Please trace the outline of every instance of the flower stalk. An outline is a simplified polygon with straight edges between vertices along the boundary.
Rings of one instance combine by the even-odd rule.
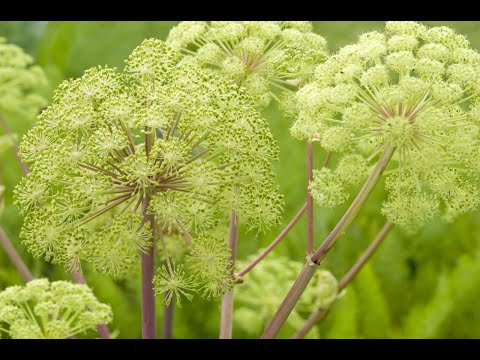
[[[307,262],[294,284],[261,337],[262,339],[269,338],[275,338],[303,293],[306,287],[312,278],[316,269],[320,263],[339,237],[344,234],[348,227],[354,219],[378,182],[394,153],[395,147],[387,145],[379,160],[357,196],[336,226],[317,250],[311,257],[307,256]]]
[[[232,339],[233,316],[234,294],[233,288],[225,293],[222,299],[221,313],[220,330],[219,339]],[[229,236],[228,243],[230,249],[232,254],[231,258],[232,262],[232,275],[233,275],[235,263],[237,246],[238,239],[239,217],[233,209],[230,214]]]
[[[173,297],[172,300],[169,305],[164,304],[163,311],[162,335],[163,340],[164,339],[172,339],[173,337],[173,332],[174,310],[174,304],[175,302]]]
[[[0,244],[4,249],[6,253],[21,276],[24,281],[27,282],[31,281],[33,278],[31,273],[28,268],[23,261],[10,240],[4,231],[0,226]]]
[[[153,286],[154,268],[154,246],[152,241],[152,245],[141,254],[142,284],[142,339],[156,339],[156,317],[155,298]],[[154,229],[154,219],[153,215],[149,215],[147,212],[150,201],[150,197],[147,196],[144,200],[142,209],[143,217],[143,225],[148,222],[150,222],[152,226],[152,232]]]
[[[313,178],[313,146],[311,142],[308,142],[307,145],[307,210],[306,208],[307,214],[307,253],[310,257],[314,251],[314,238],[313,215],[313,197],[309,190],[309,186]]]
[[[282,231],[272,243],[266,248],[249,264],[242,270],[236,274],[235,278],[240,279],[246,274],[250,271],[263,259],[286,237],[289,232],[299,220],[305,212],[307,208],[307,202],[302,207],[294,217],[291,221]]]
[[[388,220],[372,242],[361,256],[339,282],[337,293],[340,293],[356,276],[376,251],[393,228],[395,224]],[[301,328],[291,337],[295,339],[303,338],[314,326],[325,319],[329,312],[331,307],[331,306],[327,308],[319,308],[312,313]]]

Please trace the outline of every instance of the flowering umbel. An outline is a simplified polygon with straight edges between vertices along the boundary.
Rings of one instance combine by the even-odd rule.
[[[396,223],[410,229],[418,228],[435,215],[441,213],[444,220],[451,221],[458,215],[475,208],[480,200],[476,183],[480,174],[479,119],[480,99],[480,54],[471,48],[466,38],[447,27],[427,27],[417,22],[387,22],[385,32],[369,32],[360,36],[358,43],[343,47],[317,67],[313,82],[303,87],[298,93],[299,118],[291,128],[292,135],[298,139],[318,141],[324,149],[338,154],[339,162],[335,170],[325,169],[317,171],[310,188],[314,197],[321,206],[335,206],[347,199],[349,189],[360,184],[368,176],[370,162],[385,151],[395,151],[390,166],[385,173],[388,196],[381,212]]]
[[[252,97],[259,108],[267,107],[273,97],[277,99],[276,90],[287,90],[280,95],[280,102],[288,113],[292,112],[292,97],[295,90],[312,76],[315,66],[326,57],[326,42],[324,38],[312,32],[312,24],[308,22],[286,21],[214,21],[210,22],[190,21],[184,21],[171,30],[166,43],[176,49],[186,56],[188,60],[193,60],[205,68],[220,73],[235,82],[247,93]]]
[[[265,121],[255,109],[250,99],[237,91],[235,85],[188,63],[178,63],[178,54],[160,40],[148,39],[136,48],[126,62],[124,73],[104,66],[88,69],[81,78],[66,81],[56,90],[52,105],[42,112],[35,127],[23,138],[20,152],[31,168],[31,172],[16,189],[16,200],[26,217],[21,236],[24,243],[33,255],[70,267],[83,261],[91,262],[96,269],[116,277],[123,277],[138,261],[138,254],[152,246],[152,233],[163,247],[165,237],[185,242],[192,254],[213,247],[209,242],[222,241],[218,246],[227,247],[226,241],[211,237],[204,241],[202,233],[228,220],[229,212],[234,209],[250,228],[264,230],[278,223],[283,200],[277,191],[270,161],[276,158],[278,149]],[[170,288],[183,268],[169,263],[167,280],[158,283]],[[146,216],[153,217],[154,221],[145,221]]]
[[[35,279],[23,286],[10,286],[0,293],[0,337],[4,332],[12,339],[63,339],[95,329],[96,324],[111,322],[113,315],[110,306],[99,302],[93,294],[90,288],[83,284],[75,284],[64,281],[49,282],[48,279]]]
[[[42,70],[39,66],[33,65],[33,58],[16,45],[7,43],[5,38],[0,37],[0,113],[23,113],[28,118],[33,118],[40,107],[45,105],[45,99],[36,93],[37,89],[46,84],[46,78]]]

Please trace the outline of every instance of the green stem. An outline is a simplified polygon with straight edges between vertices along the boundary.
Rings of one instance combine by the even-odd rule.
[[[262,335],[261,338],[275,338],[288,317],[303,293],[306,287],[312,278],[318,265],[340,236],[344,234],[348,227],[354,219],[374,188],[388,164],[395,150],[394,147],[388,146],[383,153],[369,177],[353,202],[344,215],[318,249],[308,261],[274,316]]]

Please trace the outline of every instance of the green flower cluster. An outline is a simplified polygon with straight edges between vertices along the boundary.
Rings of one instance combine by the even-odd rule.
[[[87,70],[81,78],[65,81],[55,91],[53,103],[41,113],[35,126],[23,139],[20,149],[32,172],[16,187],[15,198],[25,217],[21,235],[23,242],[34,256],[70,267],[88,261],[98,270],[117,278],[125,276],[138,262],[138,254],[152,248],[152,238],[163,247],[166,236],[186,243],[192,257],[218,246],[227,249],[226,241],[202,234],[226,222],[232,209],[250,229],[265,230],[279,223],[283,202],[275,184],[271,161],[277,158],[278,149],[265,120],[256,110],[250,98],[240,93],[231,82],[190,63],[179,63],[178,53],[159,40],[147,39],[128,58],[123,73],[109,67],[98,67]],[[180,264],[173,273],[173,264],[169,264],[171,278],[181,270]],[[200,278],[203,269],[199,267],[195,279]],[[227,265],[220,274],[228,273]],[[163,283],[161,291],[170,285]]]
[[[166,43],[186,56],[186,61],[193,61],[214,72],[218,72],[240,85],[243,90],[252,97],[259,108],[267,107],[272,98],[277,98],[273,89],[287,90],[280,95],[280,102],[288,113],[295,112],[292,108],[294,90],[305,83],[312,75],[316,65],[326,57],[326,39],[312,32],[312,24],[308,22],[282,21],[215,21],[209,22],[187,21],[181,23],[171,30]]]
[[[47,81],[42,69],[38,66],[32,65],[33,61],[32,57],[24,52],[21,48],[15,45],[7,43],[5,38],[0,37],[0,113],[16,113],[20,112],[24,114],[29,118],[34,117],[40,107],[44,106],[46,102],[44,98],[39,95],[35,92],[38,88],[46,84]]]
[[[192,301],[195,292],[206,299],[220,299],[226,291],[234,285],[234,279],[230,271],[232,267],[231,252],[227,246],[228,226],[221,224],[208,232],[200,233],[188,248],[179,238],[180,234],[164,234],[165,246],[159,243],[160,255],[165,263],[155,276],[154,281],[156,293],[164,296],[164,301],[168,306],[174,297],[179,307],[183,298]]]
[[[63,339],[94,329],[97,324],[105,324],[111,322],[113,315],[110,306],[99,302],[88,287],[82,284],[74,284],[64,281],[49,282],[48,279],[37,279],[31,281],[24,286],[10,286],[0,293],[0,337],[4,332],[12,339]]]
[[[315,69],[314,81],[300,89],[297,95],[299,115],[291,130],[292,135],[298,139],[319,142],[324,149],[338,154],[339,162],[335,170],[323,169],[316,172],[310,191],[321,206],[335,206],[346,200],[352,187],[357,186],[368,177],[370,164],[379,154],[393,150],[394,155],[387,170],[386,186],[388,197],[381,212],[390,220],[411,230],[417,229],[435,215],[440,214],[444,220],[450,221],[460,214],[475,208],[480,200],[476,182],[480,174],[479,122],[480,118],[480,54],[471,48],[467,39],[447,27],[427,27],[417,22],[386,22],[385,32],[371,32],[361,35],[357,43],[343,47]]]
[[[284,257],[272,255],[262,260],[247,276],[245,282],[235,287],[235,295],[238,306],[234,311],[235,322],[241,329],[251,336],[255,336],[264,329],[282,302],[304,264]],[[337,280],[328,270],[319,269],[315,274],[311,282],[288,318],[287,322],[293,329],[299,329],[311,313],[319,308],[327,308],[337,299]],[[316,337],[315,331],[309,334]],[[246,265],[248,262],[243,265],[240,261],[239,266]]]

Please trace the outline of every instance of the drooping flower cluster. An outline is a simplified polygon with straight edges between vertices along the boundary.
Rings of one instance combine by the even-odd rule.
[[[235,323],[253,337],[266,326],[281,304],[295,279],[304,264],[281,256],[269,256],[261,261],[245,278],[245,282],[235,287],[235,295],[238,306],[235,310]],[[295,329],[299,329],[311,313],[319,308],[327,308],[337,299],[337,280],[329,271],[321,269],[316,272],[311,282],[286,321]],[[242,267],[241,261],[238,266]]]
[[[39,66],[33,65],[33,58],[16,45],[7,43],[5,38],[0,37],[0,113],[22,113],[29,118],[33,117],[41,106],[45,106],[45,99],[36,93],[37,89],[46,84],[46,78],[42,70]]]
[[[326,57],[326,42],[324,38],[312,32],[312,24],[308,22],[282,21],[214,21],[210,22],[190,21],[184,21],[171,30],[167,40],[168,44],[187,56],[187,61],[194,61],[207,69],[218,72],[237,83],[247,93],[252,97],[259,108],[267,107],[272,98],[277,98],[274,89],[288,90],[280,94],[280,102],[288,113],[292,113],[292,101],[293,92],[312,76],[315,66]]]
[[[64,281],[49,282],[48,279],[35,279],[23,286],[10,286],[0,293],[0,338],[3,332],[13,339],[63,339],[95,329],[96,324],[106,324],[112,321],[113,314],[110,306],[99,302],[88,286],[81,284],[75,284]]]
[[[264,230],[278,223],[283,200],[277,191],[270,161],[276,158],[278,149],[265,120],[260,116],[247,96],[240,94],[232,83],[189,63],[178,63],[178,54],[159,40],[149,39],[136,48],[126,62],[124,73],[104,66],[88,69],[81,78],[66,81],[56,90],[52,105],[42,112],[35,126],[24,138],[21,144],[21,154],[31,168],[31,172],[16,189],[16,201],[26,218],[20,237],[33,255],[68,267],[86,261],[92,263],[96,269],[116,277],[123,277],[138,261],[138,254],[152,247],[152,234],[162,248],[166,236],[187,243],[192,258],[217,246],[227,248],[226,241],[201,235],[221,223],[226,223],[231,209],[235,210],[242,221],[250,228]],[[165,270],[175,282],[182,266]],[[168,277],[162,284],[164,290],[169,286]],[[154,217],[153,228],[146,215]],[[226,265],[222,275],[229,270]]]
[[[387,22],[385,32],[369,32],[360,36],[358,43],[343,47],[316,68],[314,81],[298,91],[299,118],[290,130],[296,139],[319,141],[323,148],[338,154],[339,162],[335,170],[324,169],[317,171],[311,187],[314,198],[323,206],[335,206],[347,199],[349,188],[359,185],[369,175],[369,164],[387,149],[395,150],[386,182],[388,197],[381,211],[391,220],[410,229],[418,228],[436,214],[441,213],[444,220],[451,221],[459,214],[473,209],[478,205],[479,195],[476,183],[480,174],[479,124],[480,118],[480,54],[471,48],[467,39],[447,27],[427,27],[417,22]]]
[[[234,283],[234,279],[231,274],[232,263],[230,249],[226,246],[228,234],[228,227],[222,224],[214,228],[199,234],[185,252],[186,247],[178,238],[179,234],[164,236],[165,240],[164,245],[159,243],[160,253],[165,263],[157,273],[154,279],[156,293],[164,295],[164,301],[168,306],[175,296],[176,303],[181,306],[182,298],[192,300],[194,293],[199,293],[204,299],[219,299],[224,294],[225,290],[230,289]]]

